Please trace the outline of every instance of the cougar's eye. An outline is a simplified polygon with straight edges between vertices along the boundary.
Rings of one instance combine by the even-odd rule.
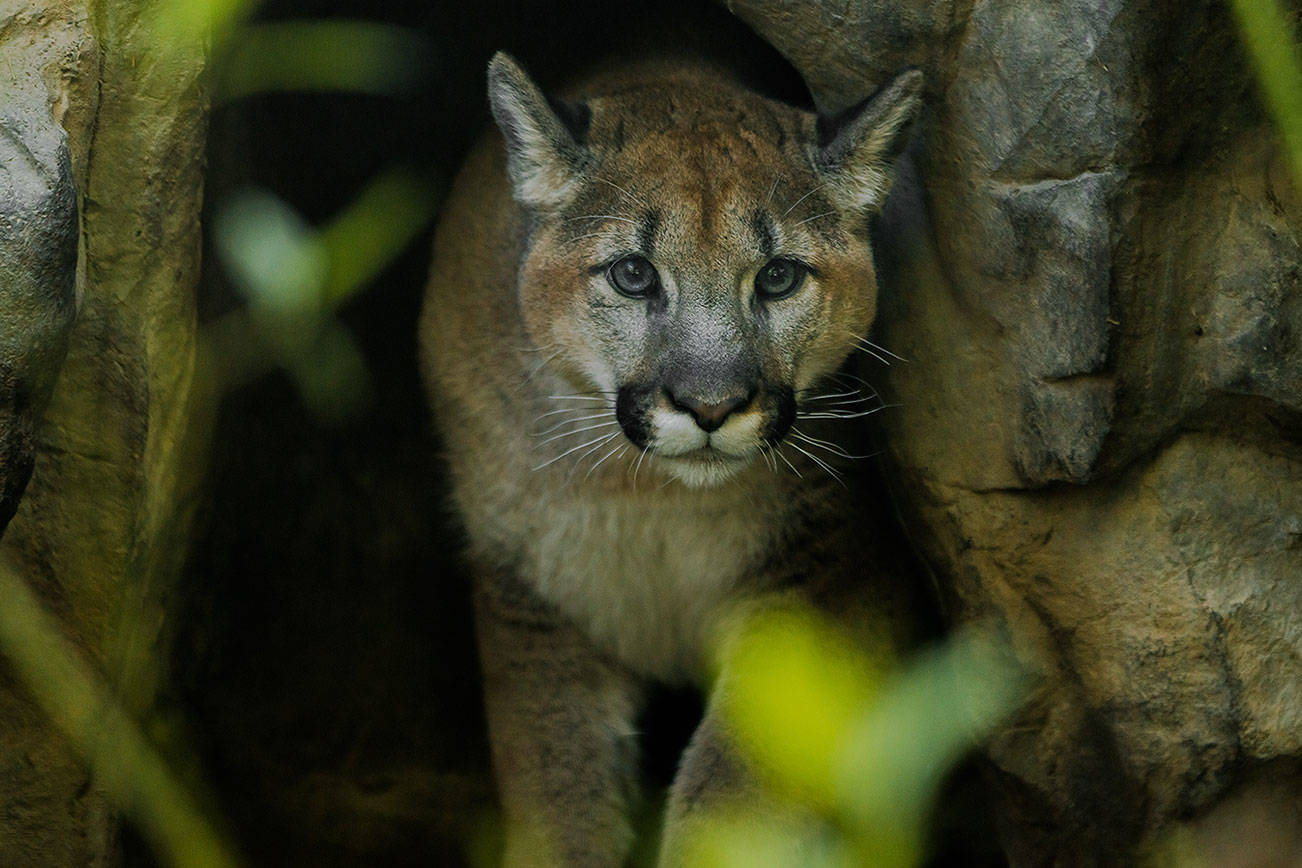
[[[654,266],[642,256],[630,255],[615,261],[606,272],[607,281],[621,294],[633,298],[645,298],[655,293],[660,285],[659,276]]]
[[[754,285],[756,295],[764,300],[775,300],[787,297],[797,291],[803,283],[808,270],[803,264],[790,259],[779,258],[768,261],[755,276]]]

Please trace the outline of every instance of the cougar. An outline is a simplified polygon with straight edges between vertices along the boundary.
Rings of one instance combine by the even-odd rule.
[[[585,79],[559,97],[546,96],[513,58],[499,52],[488,66],[488,94],[496,130],[473,150],[452,188],[435,235],[432,272],[420,324],[422,367],[449,466],[454,503],[466,531],[493,764],[505,820],[507,865],[617,865],[626,857],[633,835],[627,811],[636,767],[635,719],[649,683],[704,681],[718,626],[738,611],[802,599],[862,632],[894,621],[909,595],[876,540],[881,493],[865,486],[856,420],[879,406],[875,393],[847,367],[873,322],[877,297],[868,221],[889,193],[894,158],[920,105],[921,73],[905,70],[859,106],[825,117],[755,94],[711,63],[681,58],[626,63]],[[660,864],[679,864],[696,822],[714,806],[757,807],[765,797],[718,708],[729,680],[725,671],[707,687],[705,714],[683,754],[668,798]],[[904,631],[887,630],[873,641],[898,643]]]

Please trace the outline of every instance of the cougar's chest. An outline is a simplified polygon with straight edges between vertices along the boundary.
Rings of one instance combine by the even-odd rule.
[[[539,516],[530,539],[524,541],[526,574],[543,597],[586,631],[597,646],[642,674],[670,680],[688,676],[702,664],[712,622],[727,602],[749,589],[775,537],[761,512],[743,497],[579,496],[555,502]]]

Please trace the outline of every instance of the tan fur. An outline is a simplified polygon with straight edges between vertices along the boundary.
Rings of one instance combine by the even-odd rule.
[[[875,558],[863,493],[855,489],[853,466],[805,442],[805,448],[848,476],[845,486],[795,448],[766,454],[757,437],[773,415],[764,392],[708,436],[661,392],[650,393],[648,453],[626,438],[611,409],[611,393],[637,378],[654,378],[665,353],[677,352],[704,369],[745,343],[767,382],[834,393],[848,390],[828,381],[872,322],[876,292],[866,233],[867,210],[879,204],[889,178],[885,147],[916,104],[916,81],[856,154],[876,148],[867,162],[819,166],[813,115],[748,93],[708,66],[673,61],[596,77],[574,89],[592,111],[584,143],[574,145],[519,68],[497,59],[490,75],[498,122],[509,130],[510,168],[501,136],[492,136],[473,151],[449,198],[435,240],[433,273],[421,322],[422,360],[479,583],[477,602],[494,758],[508,820],[508,864],[618,864],[629,839],[623,808],[632,714],[645,679],[677,681],[702,676],[712,627],[731,606],[770,594],[824,597],[854,587],[857,599],[898,606],[900,596],[868,572]],[[753,226],[757,210],[770,215],[778,251],[797,251],[818,268],[797,293],[757,314],[750,288],[765,259]],[[657,321],[643,304],[616,294],[594,266],[637,247],[650,224],[665,303]],[[719,721],[707,720],[675,787],[708,792],[709,766],[689,759],[727,754]],[[813,418],[799,421],[796,431],[853,449],[848,422]],[[716,449],[693,458],[698,440]],[[707,377],[701,400],[717,400]]]

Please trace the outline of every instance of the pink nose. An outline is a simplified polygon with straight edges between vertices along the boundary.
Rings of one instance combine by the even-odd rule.
[[[665,393],[670,403],[677,409],[690,414],[701,429],[707,432],[712,432],[720,428],[729,415],[749,404],[754,393],[729,396],[718,402],[707,402],[686,396],[676,396],[666,387]]]

